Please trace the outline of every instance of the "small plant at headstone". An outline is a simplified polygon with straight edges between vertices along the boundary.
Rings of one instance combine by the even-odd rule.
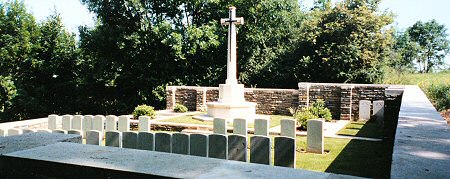
[[[332,120],[332,116],[330,111],[329,109],[325,107],[325,102],[322,100],[316,100],[318,101],[312,103],[309,107],[293,108],[289,108],[290,112],[297,121],[301,128],[305,130],[307,129],[307,121],[311,119],[317,119],[321,118],[328,122]]]
[[[140,115],[141,116],[148,116],[152,118],[156,117],[155,116],[155,112],[154,107],[145,105],[139,105],[134,109],[133,114],[134,119],[138,119]]]
[[[188,108],[185,106],[181,104],[176,104],[173,109],[174,112],[180,113],[184,113],[188,111]]]

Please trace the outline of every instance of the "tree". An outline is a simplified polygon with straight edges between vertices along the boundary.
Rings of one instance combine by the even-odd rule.
[[[419,65],[419,71],[423,73],[427,73],[440,66],[444,64],[444,58],[448,53],[450,49],[450,42],[447,38],[448,34],[447,35],[445,26],[438,23],[434,19],[424,23],[420,21],[416,22],[413,26],[407,29],[407,33],[408,33],[412,41],[416,42],[420,47],[418,56],[417,61]]]
[[[392,53],[393,55],[390,61],[388,61],[390,67],[394,69],[398,72],[406,71],[410,70],[414,70],[414,61],[417,60],[420,47],[416,42],[412,41],[410,36],[408,32],[398,32],[394,37],[396,42],[393,47],[394,52]]]
[[[302,25],[302,32],[301,36],[304,40],[298,44],[297,76],[303,76],[307,80],[315,82],[340,82],[373,83],[380,79],[383,73],[382,67],[390,55],[393,42],[391,29],[385,29],[386,26],[393,22],[392,14],[381,12],[377,12],[378,1],[366,0],[346,0],[338,3],[334,6],[328,5],[323,5],[322,8],[315,8],[308,14],[307,18]]]

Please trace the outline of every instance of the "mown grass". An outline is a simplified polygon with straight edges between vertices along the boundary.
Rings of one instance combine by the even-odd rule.
[[[387,73],[384,80],[383,81],[384,84],[389,84],[410,85],[417,85],[423,89],[427,89],[429,86],[434,85],[446,85],[450,84],[450,70],[446,70],[448,71],[444,71],[436,73],[399,73],[393,72]]]
[[[360,122],[351,122],[349,123],[337,133],[338,135],[353,136],[359,137],[376,138],[381,138],[383,134],[382,128],[375,122],[366,122],[362,121]]]

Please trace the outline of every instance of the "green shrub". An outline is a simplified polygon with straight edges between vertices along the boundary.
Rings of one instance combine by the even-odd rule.
[[[174,112],[180,113],[184,113],[188,111],[188,108],[185,106],[181,104],[176,104],[173,109]]]
[[[134,109],[133,113],[133,117],[136,119],[140,116],[148,116],[152,118],[156,117],[155,116],[155,112],[154,107],[145,105],[139,105]]]
[[[301,127],[302,129],[306,130],[307,128],[307,121],[311,119],[317,119],[322,118],[326,121],[328,122],[332,120],[332,116],[330,111],[329,109],[325,107],[325,102],[322,100],[316,100],[318,101],[312,103],[310,107],[295,108],[297,109],[291,108],[289,109],[291,113]]]
[[[426,91],[427,92],[427,96],[430,98],[434,105],[436,109],[440,111],[442,110],[449,109],[450,107],[450,84],[445,85],[443,84],[435,85],[433,84],[428,87]]]

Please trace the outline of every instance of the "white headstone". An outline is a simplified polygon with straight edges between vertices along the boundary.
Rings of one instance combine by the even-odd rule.
[[[151,128],[151,120],[150,122],[151,118],[148,116],[139,116],[139,122],[138,129],[139,127],[139,132],[150,132]]]
[[[94,130],[89,130],[91,131],[87,131],[86,142],[86,144],[95,145],[101,145],[102,143],[103,137],[103,133],[102,131]],[[95,120],[95,117],[94,118]]]
[[[95,130],[103,132],[104,131],[104,127],[105,117],[102,115],[98,115],[94,116],[92,124],[92,130]],[[88,136],[87,134],[86,136]]]
[[[95,116],[91,115],[85,115],[83,118],[83,131],[85,132],[89,130],[92,130],[93,128],[93,117]]]
[[[366,100],[360,100],[359,103],[359,120],[368,120],[370,119],[371,103],[370,101]]]
[[[53,115],[49,115],[48,118],[48,129],[53,130],[57,129],[57,123],[58,115],[51,114]]]
[[[221,134],[226,135],[227,131],[227,124],[226,119],[216,118],[214,118],[213,123],[213,133],[216,134]]]
[[[63,115],[62,118],[62,129],[65,130],[71,130],[72,128],[72,120],[73,116],[71,115]]]
[[[128,132],[130,128],[130,120],[128,116],[126,115],[121,115],[120,117],[119,115],[118,122],[118,130],[122,132]]]
[[[265,136],[269,136],[269,120],[265,119],[255,119],[254,124],[254,134],[257,135]]]
[[[53,130],[52,133],[56,133],[67,134],[67,131],[65,130],[59,129],[55,129],[57,130]]]
[[[281,128],[280,132],[281,136],[285,136],[295,138],[296,136],[296,121],[291,119],[282,119],[280,125],[281,123]]]
[[[233,134],[240,135],[248,136],[247,135],[247,131],[248,125],[246,120],[244,119],[236,118],[235,120],[234,118],[233,125]]]
[[[295,138],[280,136],[282,137],[275,137],[274,140],[274,166],[278,166],[295,168],[296,162],[296,147]]]
[[[376,116],[378,122],[382,122],[384,119],[384,101],[382,100],[377,100],[379,101],[374,101],[373,104],[373,115]]]
[[[118,131],[106,131],[105,134],[105,146],[118,147],[122,147],[122,133]]]
[[[37,132],[48,133],[52,133],[52,130],[48,129],[38,129]]]
[[[7,136],[7,130],[5,129],[0,129],[0,137],[4,137]]]
[[[38,131],[34,129],[23,129],[22,132],[22,134],[29,133],[33,133]]]
[[[11,128],[13,129],[8,129],[8,136],[21,135],[22,134],[22,130],[21,129]]]
[[[74,115],[72,119],[72,129],[77,130],[81,130],[79,131],[83,130],[83,116],[81,115]]]
[[[113,131],[117,130],[117,123],[118,119],[117,116],[113,115],[109,115],[107,116],[106,117],[106,121],[105,130],[108,131]]]
[[[323,120],[313,119],[307,121],[307,152],[323,154],[324,152],[324,136],[323,129],[324,131],[323,124]]]

